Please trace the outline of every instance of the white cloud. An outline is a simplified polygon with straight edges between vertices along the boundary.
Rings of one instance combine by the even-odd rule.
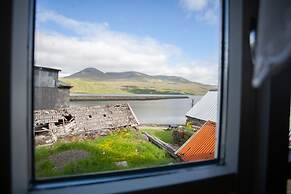
[[[218,17],[214,10],[212,9],[207,9],[209,10],[205,10],[205,11],[198,14],[197,15],[197,19],[200,21],[205,22],[209,24],[213,24],[217,22],[218,18]]]
[[[199,21],[204,22],[208,24],[212,24],[217,23],[218,19],[218,6],[219,0],[180,0],[180,3],[185,10],[189,13],[194,13],[195,14],[195,18]],[[189,14],[187,15],[189,18]]]
[[[101,31],[102,31],[106,30],[109,26],[110,25],[106,22],[95,24],[97,23],[87,22],[80,22],[64,16],[53,11],[49,11],[45,10],[47,11],[42,11],[37,13],[37,18],[38,22],[43,23],[51,21],[56,23],[64,27],[72,30],[76,33],[82,35],[93,35]]]
[[[207,0],[180,0],[181,3],[184,8],[190,11],[199,11],[206,7],[207,3]]]
[[[182,76],[193,81],[212,84],[217,84],[217,64],[208,61],[194,62],[185,60],[181,49],[173,45],[162,43],[150,37],[139,37],[124,33],[113,31],[109,29],[109,24],[105,23],[99,24],[79,21],[71,19],[51,11],[37,15],[38,21],[40,26],[45,22],[53,22],[69,30],[76,35],[65,35],[61,33],[47,31],[38,29],[36,33],[36,44],[35,61],[37,65],[53,67],[62,69],[62,75],[67,75],[81,70],[87,67],[93,67],[106,72],[133,71],[137,71],[153,75],[161,74],[170,75]]]

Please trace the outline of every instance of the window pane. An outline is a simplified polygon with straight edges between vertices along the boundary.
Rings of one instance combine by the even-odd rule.
[[[35,171],[36,179],[51,177],[125,170],[211,160],[216,158],[218,110],[219,104],[218,100],[219,34],[219,1],[197,1],[175,0],[163,1],[151,0],[133,1],[135,0],[77,1],[38,0],[36,10],[35,45],[34,85],[34,137]]]

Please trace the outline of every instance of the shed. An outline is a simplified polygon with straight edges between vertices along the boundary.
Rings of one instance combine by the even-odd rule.
[[[177,155],[184,161],[195,161],[210,160],[215,158],[216,133],[216,123],[211,121],[207,121],[201,128],[198,132],[193,134],[175,153]]]
[[[71,86],[62,82],[58,80],[58,73],[62,70],[47,67],[35,66],[34,67],[34,109],[38,110],[43,109],[50,109],[64,107],[68,107],[70,98],[69,95]]]
[[[58,74],[61,70],[60,69],[56,69],[47,67],[39,66],[34,66],[34,87],[44,87],[55,88],[57,85],[58,78]]]
[[[193,125],[198,127],[199,128],[207,121],[211,121],[216,122],[217,120],[217,103],[218,94],[217,90],[209,90],[202,98],[186,113],[187,121],[187,122],[191,122]]]

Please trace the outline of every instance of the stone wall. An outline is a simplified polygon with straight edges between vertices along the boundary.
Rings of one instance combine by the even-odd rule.
[[[56,102],[56,107],[60,107],[58,108],[65,107],[69,107],[70,99],[70,89],[68,88],[58,88],[58,96]]]
[[[54,87],[35,87],[34,90],[34,109],[38,110],[41,109],[50,109],[56,107],[57,102],[56,101],[57,97],[58,99],[58,88]]]
[[[106,135],[112,131],[120,128],[127,127],[136,127],[139,123],[132,110],[128,104],[116,104],[114,105],[103,105],[87,107],[76,107],[59,109],[47,110],[42,110],[34,111],[34,125],[35,135],[37,140],[36,144],[50,144],[54,143],[59,139],[69,139],[73,137],[87,138],[94,138],[97,136],[101,136]]]
[[[49,87],[35,87],[34,90],[34,109],[39,110],[44,109],[48,109],[59,108],[68,107],[69,105],[70,98],[69,93],[69,89],[65,88]]]

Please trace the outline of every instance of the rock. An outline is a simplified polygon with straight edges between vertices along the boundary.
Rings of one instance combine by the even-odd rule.
[[[35,145],[40,145],[45,143],[45,136],[43,135],[39,135],[35,137]]]
[[[184,130],[184,127],[182,126],[178,126],[178,130]]]
[[[149,141],[149,138],[144,134],[143,133],[142,137],[145,141]]]
[[[105,135],[109,134],[103,131],[98,135],[103,136],[107,136]]]
[[[128,165],[127,161],[118,161],[120,162],[115,162],[115,165],[118,167],[128,167]]]

